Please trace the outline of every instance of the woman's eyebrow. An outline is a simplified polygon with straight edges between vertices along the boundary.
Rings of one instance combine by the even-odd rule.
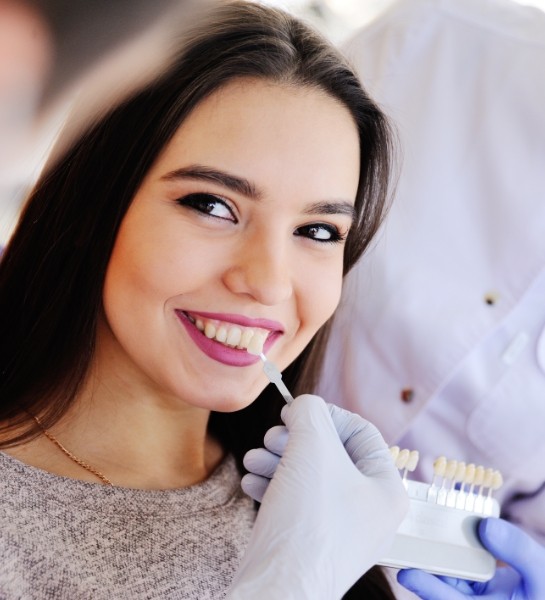
[[[305,208],[304,212],[305,214],[334,215],[348,215],[354,221],[357,215],[356,210],[353,204],[347,201],[341,200],[336,201],[326,201],[313,203]]]
[[[194,179],[219,184],[229,189],[252,199],[259,199],[263,196],[253,183],[246,179],[215,168],[196,164],[177,169],[169,172],[160,178],[163,180]]]
[[[235,175],[212,167],[196,164],[176,169],[167,173],[160,178],[163,180],[192,179],[206,181],[218,184],[252,199],[259,200],[263,195],[253,183],[246,179]],[[337,201],[324,201],[312,203],[304,209],[304,214],[335,215],[341,214],[349,216],[353,221],[356,216],[356,210],[351,202],[341,200]]]

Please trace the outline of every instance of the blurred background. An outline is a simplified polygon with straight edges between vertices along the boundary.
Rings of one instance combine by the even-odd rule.
[[[292,12],[312,23],[335,43],[341,45],[351,34],[356,29],[370,22],[391,4],[393,0],[261,0],[266,3]],[[32,149],[27,152],[23,161],[19,161],[16,168],[9,168],[3,174],[0,168],[0,244],[4,245],[16,223],[21,204],[28,189],[38,175],[54,142],[70,104],[68,99],[64,108],[57,109],[33,145]],[[522,4],[531,5],[545,11],[545,0],[515,0]]]

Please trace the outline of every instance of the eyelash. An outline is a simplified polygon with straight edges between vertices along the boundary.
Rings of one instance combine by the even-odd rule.
[[[227,203],[219,197],[212,194],[199,192],[187,195],[177,200],[178,205],[187,207],[200,213],[209,218],[220,219],[231,221],[235,224],[239,222],[235,216],[233,211]],[[347,234],[343,234],[336,226],[330,224],[320,223],[312,223],[297,228],[294,233],[295,236],[306,237],[312,241],[321,244],[334,244],[346,241]],[[232,218],[223,217],[211,214],[211,206],[220,205],[228,211]],[[312,235],[313,229],[315,233],[319,230],[325,231],[331,236],[327,239],[320,239]]]
[[[297,228],[294,235],[299,236],[304,236],[313,241],[322,244],[334,244],[342,242],[346,240],[346,234],[341,233],[337,227],[333,225],[321,223],[316,223],[307,225]],[[326,230],[330,236],[329,239],[319,239],[310,235],[311,230]],[[307,232],[303,233],[300,232]]]

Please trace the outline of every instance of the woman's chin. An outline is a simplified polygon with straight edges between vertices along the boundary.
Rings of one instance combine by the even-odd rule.
[[[224,393],[218,401],[213,403],[211,410],[218,412],[235,412],[243,409],[247,407],[255,401],[261,392],[265,389],[266,385],[261,385],[254,389],[247,391],[238,390],[232,393]]]

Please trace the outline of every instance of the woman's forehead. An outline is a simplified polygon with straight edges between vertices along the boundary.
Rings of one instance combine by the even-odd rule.
[[[340,102],[319,89],[278,83],[256,79],[234,80],[218,90],[199,104],[181,125],[164,151],[155,167],[156,175],[196,164],[239,174],[244,177],[263,182],[285,180],[286,184],[304,179],[306,187],[314,187],[327,195],[347,195],[355,198],[359,177],[359,143],[358,132],[350,113]]]

